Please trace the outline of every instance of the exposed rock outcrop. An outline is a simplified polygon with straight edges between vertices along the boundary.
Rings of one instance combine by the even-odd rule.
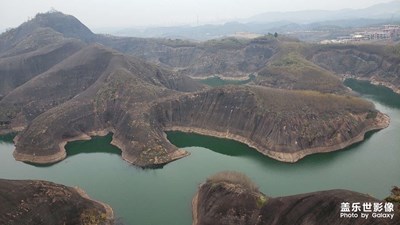
[[[376,110],[372,104],[358,98],[308,91],[291,91],[279,90],[262,87],[246,86],[248,87],[226,87],[184,96],[157,104],[154,108],[152,116],[165,130],[178,130],[186,132],[191,132],[237,140],[247,144],[268,156],[281,161],[290,162],[295,162],[307,155],[320,152],[327,152],[342,149],[356,142],[362,141],[366,132],[386,128],[389,124],[389,118]]]
[[[0,57],[0,77],[2,82],[0,82],[0,95],[6,95],[16,88],[38,75],[48,70],[55,65],[59,63],[82,48],[83,44],[76,40],[67,40],[69,41],[64,41],[54,44],[50,44],[37,50],[31,51],[13,56],[4,57]]]
[[[0,107],[8,110],[7,115],[11,124],[13,119],[17,118],[28,123],[44,112],[54,107],[71,99],[88,88],[105,72],[113,54],[109,51],[99,46],[94,45],[85,48],[43,73],[29,80],[25,83],[20,85],[15,89],[6,95],[0,102]],[[25,128],[27,124],[19,124]]]
[[[265,195],[257,190],[248,178],[241,174],[230,172],[226,172],[215,175],[208,179],[205,183],[200,185],[199,189],[192,201],[193,219],[193,225],[229,225],[233,224],[242,225],[317,225],[322,224],[337,225],[355,225],[398,224],[400,221],[400,213],[397,205],[393,205],[393,211],[385,209],[388,213],[383,210],[383,206],[387,203],[367,195],[345,190],[337,190],[323,191],[292,196],[272,198]],[[382,212],[388,214],[389,218],[373,218],[373,212],[368,213],[369,217],[366,219],[361,217],[362,203],[375,203],[382,204]],[[357,218],[348,218],[341,214],[342,203],[349,203],[351,211],[354,202],[359,204],[361,208],[360,211],[348,213],[358,215]]]
[[[400,94],[400,45],[395,46],[367,45],[358,45],[350,46],[352,45],[338,46],[334,45],[332,46],[328,45],[326,46],[315,46],[314,51],[310,59],[311,60],[322,67],[341,75],[350,76],[354,78],[368,80],[376,84],[381,84],[390,88]]]
[[[277,87],[299,89],[318,87],[313,90],[325,91],[322,87],[328,86],[328,92],[344,91],[338,80],[334,81],[333,73],[340,74],[348,73],[356,76],[370,79],[375,82],[384,84],[398,91],[399,87],[399,46],[369,45],[317,45],[305,44],[295,40],[265,36],[250,40],[227,38],[207,41],[200,43],[182,40],[132,38],[128,37],[117,37],[93,34],[87,27],[74,17],[57,12],[39,14],[33,19],[10,31],[0,35],[0,54],[13,55],[12,51],[22,52],[28,49],[34,49],[47,43],[53,43],[65,39],[78,39],[87,43],[98,42],[127,54],[133,55],[180,73],[191,76],[203,77],[217,74],[223,77],[242,77],[251,74],[261,73],[265,77],[258,79],[257,84]],[[293,60],[292,53],[297,54],[299,59]],[[41,33],[41,38],[33,38]],[[301,61],[301,65],[293,65]],[[50,34],[45,30],[51,30]]]
[[[103,44],[114,48],[122,52],[136,56],[176,71],[183,74],[195,77],[201,77],[218,74],[230,77],[237,77],[246,76],[257,71],[265,66],[266,63],[279,49],[280,42],[275,39],[269,38],[250,40],[242,40],[233,38],[229,38],[218,40],[213,40],[202,43],[197,43],[179,40],[173,40],[153,39],[109,37],[99,37],[99,42]]]
[[[367,79],[375,83],[384,85],[400,93],[399,65],[400,61],[400,45],[378,45],[370,44],[360,45],[356,44],[336,45],[329,45],[307,44],[282,38],[275,38],[266,36],[250,40],[244,40],[229,38],[209,41],[201,43],[179,40],[150,39],[109,37],[99,37],[98,41],[128,54],[134,55],[193,77],[205,77],[215,75],[223,77],[245,77],[250,74],[256,74],[260,75],[254,82],[259,85],[289,89],[310,89],[324,92],[337,93],[343,93],[345,89],[336,75],[348,74],[363,79]]]
[[[87,138],[90,134],[114,132],[113,144],[121,148],[123,158],[132,163],[142,166],[163,164],[175,159],[186,156],[186,152],[176,149],[163,137],[163,133],[154,132],[150,124],[147,112],[152,101],[183,93],[187,91],[201,90],[203,86],[189,78],[176,75],[169,71],[161,69],[137,59],[97,45],[93,45],[85,48],[45,73],[21,86],[3,99],[3,104],[11,101],[13,106],[20,105],[22,109],[17,115],[22,114],[27,122],[27,128],[16,137],[16,150],[13,154],[17,160],[41,163],[47,163],[59,161],[66,157],[64,146],[66,141]],[[33,107],[23,108],[29,103],[35,103]],[[159,143],[165,141],[164,145]],[[14,95],[22,98],[15,98]]]
[[[5,66],[0,84],[8,84],[0,99],[0,133],[20,131],[15,140],[16,149],[13,156],[18,160],[40,163],[58,162],[66,157],[64,146],[67,141],[89,138],[91,134],[114,132],[112,143],[122,149],[122,158],[136,165],[143,166],[161,165],[189,154],[185,151],[179,150],[166,139],[164,130],[176,129],[238,140],[273,158],[288,162],[294,162],[309,154],[338,150],[362,140],[366,132],[384,128],[389,124],[389,118],[375,110],[372,104],[347,95],[347,90],[332,73],[307,60],[304,55],[309,46],[295,41],[265,37],[252,40],[239,40],[231,38],[198,43],[177,40],[131,39],[96,36],[75,18],[56,12],[38,15],[34,19],[0,36],[0,42],[5,44],[0,52],[8,56],[0,57],[0,64],[13,65],[11,58],[16,57],[18,64],[11,66]],[[262,68],[263,72],[254,80],[255,84],[288,90],[278,90],[257,86],[227,87],[211,90],[182,74],[200,76],[218,73],[235,76],[239,73],[245,74],[256,72]],[[170,70],[121,53],[98,44],[85,44],[95,40],[100,41],[170,68]],[[51,45],[45,47],[38,37],[49,37]],[[23,58],[37,56],[38,62],[30,64]],[[34,72],[23,75],[18,74],[26,69]]]
[[[255,81],[256,84],[269,87],[294,90],[312,90],[327,93],[338,93],[343,94],[349,91],[346,88],[334,73],[333,73],[328,70],[324,69],[310,61],[305,59],[302,53],[304,50],[296,50],[302,46],[296,43],[294,47],[283,44],[282,50],[278,53],[274,55],[264,68],[258,72],[258,76]]]
[[[176,93],[168,89],[154,89],[153,85],[131,78],[129,73],[113,73],[113,79],[98,86],[93,86],[79,96],[47,111],[35,118],[27,128],[16,137],[16,149],[13,156],[18,160],[42,163],[56,162],[66,157],[66,153],[63,147],[66,141],[82,138],[86,139],[90,135],[100,131],[114,133],[112,143],[121,148],[123,159],[140,166],[149,166],[163,164],[187,155],[186,152],[176,149],[165,137],[164,130],[178,130],[198,133],[237,140],[253,147],[265,155],[281,161],[294,162],[309,154],[339,150],[362,140],[366,132],[383,128],[389,125],[389,117],[375,110],[372,104],[359,98],[307,91],[285,91],[253,86],[227,87],[188,94]],[[115,83],[118,79],[122,82]]]
[[[87,225],[91,224],[102,225],[108,225],[113,223],[113,212],[110,206],[90,199],[81,189],[69,187],[45,181],[37,181],[33,180],[17,181],[0,179],[0,223],[6,225],[36,224],[45,225]]]

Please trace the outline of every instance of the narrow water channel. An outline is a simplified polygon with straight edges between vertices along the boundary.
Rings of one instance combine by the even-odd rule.
[[[191,200],[199,184],[212,174],[226,170],[233,170],[245,173],[260,186],[261,191],[271,196],[282,196],[322,190],[342,188],[370,194],[378,198],[385,198],[393,185],[400,185],[400,96],[383,87],[373,86],[366,82],[354,81],[346,81],[346,85],[361,93],[363,97],[373,101],[378,109],[391,117],[391,123],[388,128],[374,133],[369,133],[365,141],[338,152],[308,156],[296,164],[282,163],[265,157],[243,144],[233,141],[185,133],[169,132],[168,137],[172,143],[189,151],[191,156],[171,163],[160,169],[150,169],[144,170],[130,165],[121,159],[119,149],[109,144],[112,136],[96,137],[89,141],[72,142],[67,145],[68,159],[50,166],[35,166],[15,161],[12,156],[13,147],[11,135],[0,137],[0,177],[8,179],[43,179],[71,186],[78,186],[86,190],[92,198],[111,204],[117,215],[125,224],[138,225],[191,225]]]

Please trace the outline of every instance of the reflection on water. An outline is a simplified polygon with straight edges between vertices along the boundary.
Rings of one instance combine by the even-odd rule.
[[[253,160],[254,162],[266,167],[277,166],[283,169],[289,164],[293,164],[278,161],[265,156],[261,153],[245,144],[232,140],[190,133],[186,133],[177,131],[167,131],[167,137],[171,143],[180,148],[195,147],[201,147],[219,154],[232,157],[238,157]],[[325,165],[331,161],[334,161],[336,157],[340,156],[340,152],[332,152],[330,153],[325,153],[315,154],[307,156],[296,163],[306,166],[319,165]],[[369,140],[376,131],[371,131],[366,133],[364,142],[356,143],[339,151],[346,151],[354,149],[361,148],[365,141]]]
[[[262,155],[259,153],[254,154],[256,150],[248,147],[246,144],[240,143],[236,141],[225,139],[217,138],[209,136],[201,135],[194,135],[190,133],[187,133],[175,131],[169,131],[165,133],[167,133],[167,137],[169,141],[179,148],[192,147],[194,146],[199,147],[203,147],[215,152],[221,154],[228,156],[253,157],[260,158],[258,157]]]
[[[112,139],[113,134],[111,133],[104,136],[97,136],[91,137],[91,141],[84,140],[68,142],[65,147],[67,153],[67,157],[70,157],[81,154],[100,153],[112,154],[121,155],[121,150],[115,146],[110,144]],[[42,168],[50,167],[60,162],[45,164],[39,164],[35,163],[25,162],[27,164],[35,167]]]
[[[65,147],[65,148],[67,152],[67,157],[70,157],[78,154],[91,153],[103,153],[116,154],[121,155],[121,150],[117,147],[113,145],[109,144],[111,143],[113,134],[111,133],[110,133],[105,136],[101,137],[102,136],[96,136],[92,137],[90,141],[83,141],[85,140],[79,141],[69,142]]]
[[[209,86],[214,87],[222,86],[227,85],[242,85],[247,84],[254,80],[255,79],[255,75],[251,74],[248,79],[244,80],[229,80],[221,79],[220,77],[216,76],[205,79],[203,79],[197,80],[200,82]]]
[[[400,95],[394,92],[390,89],[383,86],[374,85],[372,84],[368,81],[361,81],[353,79],[346,79],[344,83],[345,85],[349,87],[353,90],[363,95],[363,97],[372,99],[386,106],[387,106],[399,109],[400,107]]]
[[[10,133],[12,134],[8,134],[0,136],[0,143],[13,143],[13,140],[16,134],[14,133]]]
[[[207,136],[191,133],[187,133],[176,131],[170,131],[172,132],[167,132],[168,138],[172,143],[181,148],[187,148],[192,154],[195,151],[204,151],[209,150],[221,156],[221,159],[228,157],[239,163],[243,162],[246,168],[246,163],[250,163],[252,167],[257,167],[258,172],[262,173],[262,171],[274,172],[281,174],[285,172],[294,173],[298,173],[298,171],[308,171],[305,173],[309,173],[312,171],[324,170],[331,171],[340,164],[353,161],[350,160],[343,162],[344,158],[349,157],[355,154],[363,154],[360,152],[365,143],[371,138],[376,131],[368,132],[365,137],[365,141],[357,143],[339,151],[328,153],[323,153],[310,155],[302,159],[295,163],[288,163],[275,160],[265,156],[254,149],[247,146],[247,145],[231,140]],[[237,169],[241,167],[241,165],[237,165]],[[315,177],[317,181],[321,177]],[[254,173],[254,171],[249,173]]]

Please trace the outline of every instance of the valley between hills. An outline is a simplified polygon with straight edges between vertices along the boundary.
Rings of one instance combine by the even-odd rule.
[[[189,155],[185,150],[179,149],[168,141],[164,132],[173,130],[196,133],[236,140],[252,147],[264,155],[280,161],[294,163],[308,155],[341,150],[355,143],[363,141],[367,132],[383,129],[389,126],[390,118],[377,110],[372,103],[359,97],[342,83],[344,76],[384,85],[399,93],[400,87],[400,45],[389,46],[368,44],[358,45],[323,45],[304,43],[294,39],[269,35],[253,39],[225,38],[200,42],[181,40],[120,37],[94,34],[76,18],[59,12],[41,14],[17,27],[0,35],[0,134],[17,133],[14,139],[15,149],[13,155],[16,160],[39,164],[47,164],[59,162],[67,157],[65,146],[68,141],[89,139],[93,136],[113,133],[112,144],[121,149],[123,159],[132,164],[144,168],[161,166]],[[198,81],[203,78],[217,76],[227,79],[244,79],[254,76],[247,85],[231,85],[211,87]],[[107,207],[98,211],[100,206],[96,205],[96,215],[105,217]],[[322,198],[334,198],[338,193],[323,193]],[[10,181],[5,181],[9,186],[18,185]],[[209,187],[205,184],[201,187],[200,192]],[[23,185],[33,185],[27,181]]]

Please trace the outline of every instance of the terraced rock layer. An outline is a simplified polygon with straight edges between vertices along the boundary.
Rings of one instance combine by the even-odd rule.
[[[18,160],[39,163],[54,163],[67,157],[64,146],[67,141],[90,138],[93,134],[114,133],[112,143],[120,148],[124,159],[138,166],[154,166],[161,165],[188,155],[185,151],[177,149],[165,137],[164,130],[176,129],[238,140],[275,159],[287,162],[294,162],[309,154],[338,150],[362,140],[366,132],[384,128],[389,124],[389,118],[375,110],[372,104],[350,96],[348,91],[334,74],[313,63],[311,58],[319,52],[297,41],[283,38],[264,37],[252,40],[223,39],[199,43],[177,40],[121,38],[95,35],[75,18],[58,12],[38,15],[33,19],[14,29],[0,35],[0,133],[20,132],[15,139],[14,157]],[[209,89],[185,75],[199,76],[216,74],[238,76],[234,72],[243,74],[256,73],[253,85]],[[98,41],[157,63],[156,65],[111,49],[100,44],[90,44]]]
[[[156,120],[165,130],[178,130],[186,132],[192,132],[236,140],[247,144],[262,153],[277,160],[288,162],[295,162],[307,155],[322,152],[327,152],[342,149],[352,144],[363,140],[365,133],[372,130],[377,130],[387,127],[389,123],[389,117],[377,111],[371,103],[354,97],[326,94],[310,91],[289,91],[272,89],[258,86],[248,86],[246,87],[227,87],[183,96],[178,99],[168,100],[155,106],[153,116]]]
[[[358,79],[371,81],[372,83],[386,86],[390,88],[395,92],[400,93],[400,45],[392,46],[369,45],[341,46],[332,45],[334,46],[315,46],[313,49],[313,54],[310,60],[320,66],[343,76]]]
[[[19,87],[3,99],[0,104],[12,104],[15,108],[14,114],[25,119],[26,128],[15,139],[16,149],[13,156],[18,160],[40,163],[52,163],[63,159],[67,156],[64,147],[67,140],[86,139],[92,134],[114,132],[113,144],[121,148],[123,159],[140,166],[162,164],[186,155],[187,153],[173,148],[171,144],[158,144],[164,139],[163,134],[154,132],[149,122],[147,112],[150,102],[170,96],[177,95],[192,90],[199,90],[204,87],[187,77],[177,76],[169,71],[163,70],[135,58],[129,57],[98,45],[92,45],[83,49],[45,73]],[[9,126],[12,131],[12,125],[18,117],[10,118]],[[13,95],[21,97],[15,99]],[[34,104],[31,108],[30,103]]]

